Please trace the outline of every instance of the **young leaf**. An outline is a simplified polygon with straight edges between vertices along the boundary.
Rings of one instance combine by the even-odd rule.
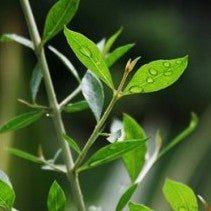
[[[9,153],[21,158],[26,159],[24,160],[28,160],[35,163],[41,164],[45,164],[45,162],[44,162],[39,158],[27,152],[17,149],[13,148],[9,148],[8,151]]]
[[[82,90],[82,93],[94,115],[97,121],[99,121],[103,109],[104,101],[104,93],[103,86],[101,82],[92,72],[88,71],[87,71],[82,80],[81,86]]]
[[[67,142],[71,148],[75,150],[79,155],[81,151],[79,147],[75,141],[67,135],[65,134],[63,134],[63,138],[64,138],[66,142],[67,140]]]
[[[136,190],[138,186],[138,184],[134,184],[132,185],[124,192],[119,201],[116,208],[116,211],[122,211],[123,209],[127,204]]]
[[[124,162],[130,177],[132,181],[136,181],[135,180],[139,174],[144,164],[145,160],[145,155],[147,150],[146,145],[142,145],[144,146],[138,147],[134,150],[129,152],[130,153],[126,153],[123,157]],[[125,134],[125,140],[136,139],[146,139],[146,135],[144,131],[141,127],[133,118],[128,115],[125,114],[123,119],[123,123]]]
[[[110,67],[118,60],[130,50],[135,44],[128,44],[117,48],[113,51],[106,57],[105,61],[108,67]]]
[[[118,31],[113,34],[106,42],[102,52],[103,55],[106,55],[110,50],[110,49],[116,40],[119,36],[123,30],[123,27],[121,27]]]
[[[0,171],[0,180],[6,183],[12,188],[12,185],[8,176],[1,170]]]
[[[9,42],[13,41],[25,46],[29,48],[34,49],[34,46],[31,40],[28,39],[23,37],[16,34],[4,34],[0,36],[0,42]]]
[[[56,181],[54,181],[49,191],[48,196],[47,204],[48,208],[48,211],[64,211],[65,209],[66,198],[64,192],[60,186]]]
[[[77,80],[78,81],[80,82],[80,78],[77,71],[73,65],[67,57],[63,54],[53,47],[52,46],[48,46],[48,47],[61,61],[68,69]]]
[[[82,100],[84,101],[80,101],[73,103],[69,104],[63,107],[63,111],[70,113],[78,112],[81,111],[85,110],[89,108],[89,106],[87,102],[87,101]]]
[[[107,67],[100,51],[94,42],[93,42],[81,34],[70,30],[65,27],[64,32],[64,33],[69,44],[75,54],[78,58],[86,67],[92,71],[102,80],[112,89],[114,89],[114,87],[112,79],[109,71]]]
[[[11,210],[13,206],[15,199],[15,193],[12,187],[3,180],[2,181],[0,177],[0,211],[2,207],[3,208],[6,210]]]
[[[198,211],[198,205],[196,197],[194,193],[191,188],[186,185],[183,184],[169,179],[166,179],[165,182],[163,189],[163,193],[164,193],[166,199],[170,205],[173,210],[176,211],[181,210],[185,210]]]
[[[51,39],[52,38],[60,31],[63,29],[64,25],[68,24],[71,21],[75,14],[78,8],[80,0],[60,0],[56,3],[55,3],[48,13],[45,23],[43,35],[43,41],[44,43]]]
[[[3,133],[17,130],[25,127],[31,124],[39,119],[44,113],[43,111],[34,111],[26,113],[25,113],[21,115],[17,116],[10,120],[0,128],[0,133]]]
[[[37,93],[38,93],[42,78],[43,78],[42,70],[40,64],[38,63],[35,67],[32,73],[30,84],[32,99],[33,102],[35,103],[37,95]]]
[[[137,204],[130,202],[129,205],[129,211],[154,211],[148,207],[145,206],[141,204]]]
[[[160,153],[158,159],[159,159],[164,155],[170,150],[173,148],[182,141],[189,135],[193,132],[198,124],[198,118],[196,114],[192,112],[191,115],[191,120],[188,127],[185,129],[172,140]]]
[[[139,68],[126,87],[123,93],[126,95],[134,94],[139,93],[144,93],[158,91],[167,87],[173,84],[182,74],[186,68],[188,64],[188,56],[184,56],[186,57],[169,60],[159,60],[148,63]]]
[[[102,148],[92,155],[85,164],[84,164],[77,170],[81,171],[85,170],[99,166],[114,160],[120,157],[124,154],[138,147],[144,147],[145,143],[145,139],[137,139],[133,140],[130,140],[122,142],[116,142],[108,145]]]

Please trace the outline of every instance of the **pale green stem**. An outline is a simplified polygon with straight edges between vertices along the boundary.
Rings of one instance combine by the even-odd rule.
[[[41,65],[43,73],[45,85],[47,93],[50,106],[52,110],[53,115],[53,119],[57,135],[57,137],[59,141],[61,146],[65,164],[67,169],[67,176],[72,186],[74,195],[75,195],[76,201],[77,206],[79,211],[85,211],[85,207],[78,179],[78,175],[73,173],[71,170],[74,164],[70,149],[69,148],[68,144],[63,140],[63,135],[65,132],[64,126],[62,120],[61,113],[54,89],[49,70],[45,55],[44,49],[41,45],[41,39],[37,28],[31,8],[28,0],[20,0],[21,5],[23,10],[28,27],[30,34],[32,40],[34,45],[36,55],[38,60]]]

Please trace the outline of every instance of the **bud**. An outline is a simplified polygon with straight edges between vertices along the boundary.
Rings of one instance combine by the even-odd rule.
[[[129,59],[126,65],[125,70],[126,72],[130,73],[134,68],[136,64],[141,57],[137,57],[137,58],[131,61],[131,59]]]

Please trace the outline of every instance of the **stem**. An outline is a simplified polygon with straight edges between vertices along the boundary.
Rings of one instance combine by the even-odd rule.
[[[41,65],[43,73],[45,85],[48,97],[49,103],[53,113],[53,121],[55,126],[57,137],[59,141],[61,146],[65,164],[67,169],[67,177],[71,184],[73,189],[73,193],[75,193],[76,202],[77,204],[78,210],[83,211],[85,211],[85,207],[78,179],[78,175],[71,171],[72,168],[74,164],[71,152],[68,145],[63,139],[63,135],[65,132],[64,126],[62,120],[61,113],[54,89],[50,74],[43,47],[41,45],[41,39],[37,28],[31,8],[28,0],[20,0],[21,5],[23,10],[30,34],[32,40],[34,45],[36,55],[38,60]]]

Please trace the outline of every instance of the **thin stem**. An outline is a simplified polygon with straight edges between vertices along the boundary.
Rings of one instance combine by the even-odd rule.
[[[60,111],[64,105],[65,106],[68,102],[69,102],[81,92],[81,86],[79,85],[73,92],[62,101],[59,105]]]
[[[85,211],[85,207],[78,179],[78,175],[73,173],[71,170],[74,164],[71,152],[68,145],[63,139],[63,135],[65,132],[64,126],[62,120],[61,114],[52,82],[45,54],[43,47],[41,44],[41,39],[37,28],[31,8],[28,0],[20,0],[21,5],[23,10],[30,34],[32,40],[34,45],[36,55],[38,60],[41,65],[43,73],[45,85],[47,93],[50,106],[52,110],[53,115],[53,119],[57,135],[57,137],[59,141],[61,146],[65,164],[67,169],[67,177],[71,184],[75,195],[77,206],[79,211]]]

